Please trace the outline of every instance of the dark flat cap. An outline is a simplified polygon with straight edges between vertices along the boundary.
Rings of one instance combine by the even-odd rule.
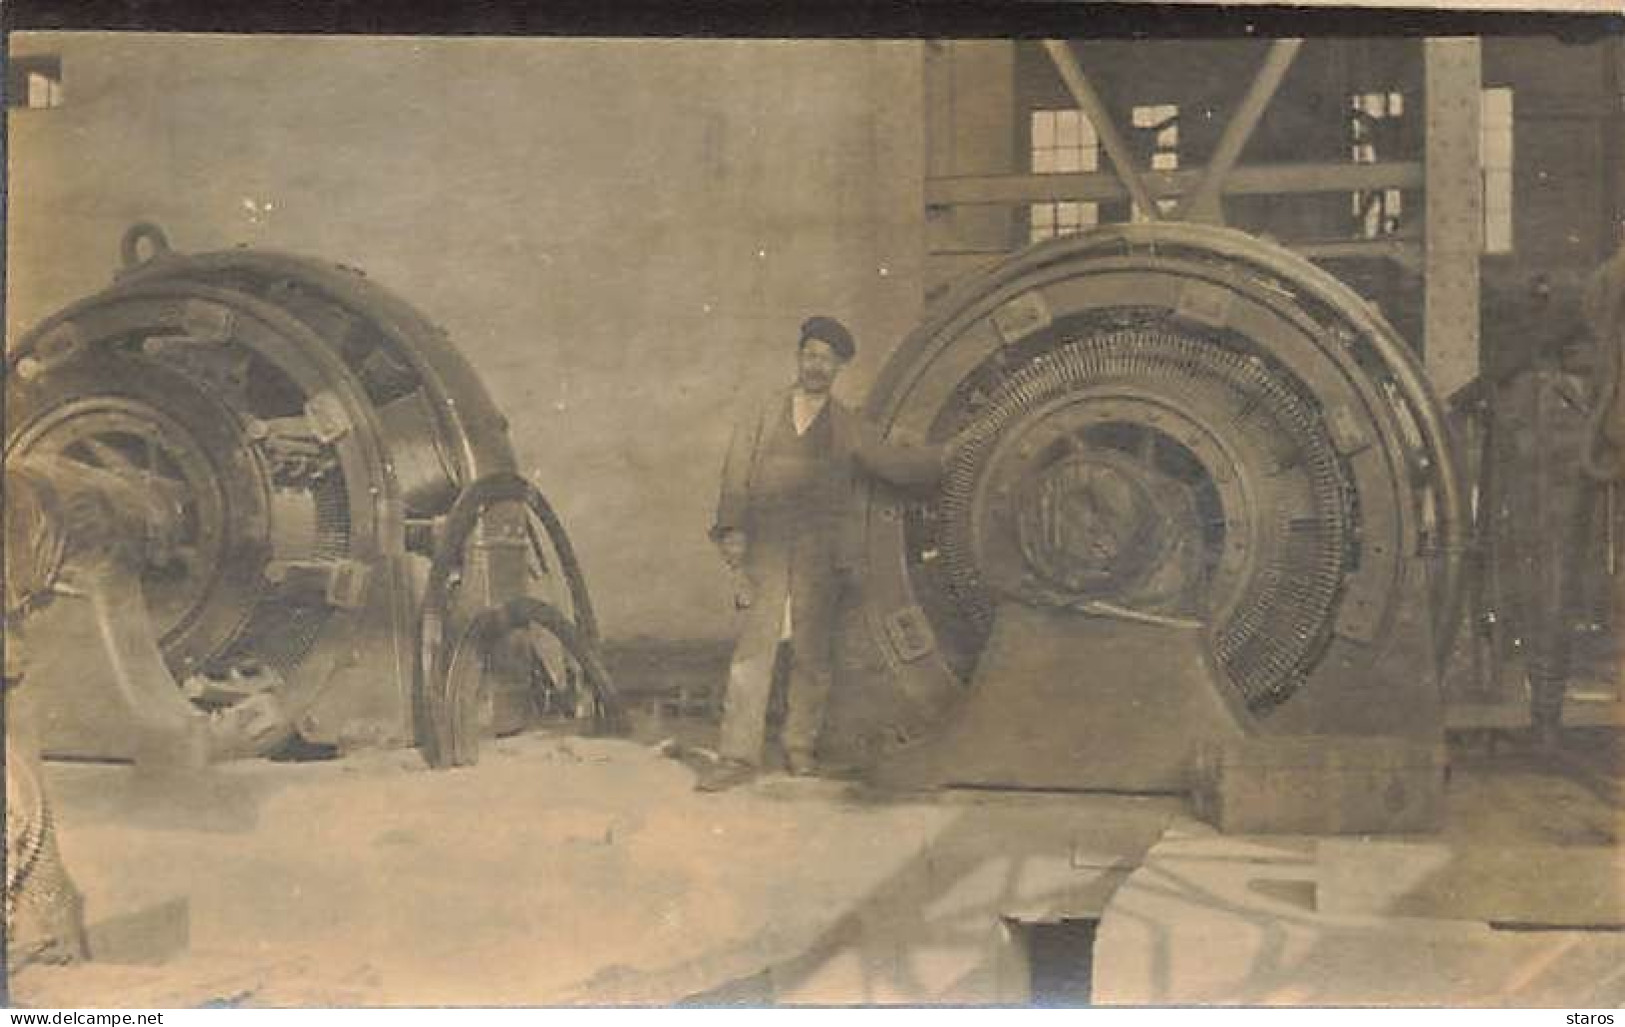
[[[847,328],[834,318],[822,315],[815,315],[805,320],[801,326],[799,346],[811,340],[823,341],[845,360],[850,360],[855,356],[856,348],[853,337]]]

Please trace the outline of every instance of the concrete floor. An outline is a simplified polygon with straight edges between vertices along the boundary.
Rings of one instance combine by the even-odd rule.
[[[1529,760],[1513,759],[1494,763],[1459,761],[1449,789],[1447,825],[1437,835],[1387,838],[1225,837],[1194,821],[1175,821],[1109,902],[1096,934],[1092,998],[1098,1004],[1167,1005],[1346,1005],[1614,1008],[1625,1002],[1625,864],[1618,843],[1621,814],[1572,780],[1538,770]]]
[[[182,784],[141,781],[124,767],[51,766],[64,856],[83,890],[102,961],[71,967],[27,967],[12,980],[14,1002],[38,1006],[519,1004],[802,1003],[1021,1003],[1032,997],[1023,924],[1101,918],[1094,954],[1097,1002],[1386,1002],[1535,1004],[1625,997],[1625,935],[1607,930],[1492,931],[1495,865],[1456,870],[1473,888],[1392,895],[1361,881],[1360,865],[1439,866],[1437,854],[1538,849],[1567,895],[1618,897],[1618,810],[1572,782],[1514,762],[1460,761],[1449,790],[1449,827],[1438,837],[1400,840],[1369,861],[1313,839],[1225,839],[1188,820],[1177,799],[967,792],[882,797],[839,782],[771,777],[724,795],[694,794],[690,769],[634,742],[530,735],[491,744],[477,768],[430,773],[411,752],[370,752],[327,763],[246,762],[217,768]],[[1396,938],[1415,940],[1438,959],[1395,973]],[[1328,913],[1325,866],[1346,867],[1335,895],[1365,912]],[[1534,885],[1524,903],[1539,916],[1545,891]]]
[[[64,856],[87,898],[92,927],[142,911],[153,924],[146,932],[125,930],[114,959],[147,958],[163,949],[163,903],[186,900],[190,938],[186,949],[160,966],[94,964],[23,970],[13,981],[13,998],[28,1005],[671,1003],[770,971],[776,1000],[874,1002],[1021,1000],[1027,983],[1004,919],[1098,914],[1106,897],[1179,811],[1173,800],[951,795],[881,802],[836,782],[775,777],[723,795],[696,794],[690,769],[633,742],[530,735],[489,745],[477,768],[430,773],[411,752],[373,752],[322,764],[247,762],[214,769],[183,788],[141,782],[122,768],[57,765],[50,769]]]

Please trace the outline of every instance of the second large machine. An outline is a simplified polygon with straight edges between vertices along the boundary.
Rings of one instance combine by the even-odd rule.
[[[1167,223],[1112,226],[1033,248],[958,286],[893,354],[872,391],[867,413],[890,431],[932,438],[968,437],[939,495],[925,502],[876,491],[866,511],[867,567],[861,604],[846,626],[843,696],[832,737],[856,739],[851,753],[894,783],[1181,790],[1202,747],[1246,736],[1330,735],[1438,739],[1444,725],[1440,672],[1458,614],[1466,509],[1443,414],[1409,348],[1373,307],[1328,273],[1275,245],[1232,230]]]

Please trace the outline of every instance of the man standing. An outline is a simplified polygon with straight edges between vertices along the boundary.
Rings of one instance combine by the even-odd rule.
[[[781,643],[790,643],[790,671],[783,741],[791,773],[810,774],[832,676],[834,619],[842,586],[857,572],[854,494],[861,473],[903,486],[933,485],[941,476],[948,448],[886,444],[860,414],[830,397],[837,374],[856,353],[852,334],[836,319],[815,315],[801,325],[795,384],[747,410],[736,424],[724,466],[720,502],[711,535],[734,574],[738,630],[726,693],[719,763],[696,784],[700,791],[718,791],[751,779],[761,766],[774,669]]]

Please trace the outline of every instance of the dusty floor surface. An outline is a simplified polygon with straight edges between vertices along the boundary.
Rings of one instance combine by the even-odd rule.
[[[217,768],[184,784],[143,782],[126,768],[54,765],[47,776],[58,806],[64,857],[87,897],[89,921],[118,942],[117,963],[25,968],[12,980],[13,1001],[34,1006],[364,1005],[672,1003],[774,967],[798,966],[789,986],[830,1001],[840,981],[807,991],[820,951],[864,918],[895,930],[882,944],[889,981],[865,968],[847,1002],[904,1001],[927,980],[930,954],[966,948],[1003,919],[1093,915],[1183,809],[1175,799],[972,793],[882,799],[840,782],[770,777],[729,794],[696,795],[690,769],[634,742],[532,735],[490,744],[477,768],[428,772],[412,751],[372,752],[324,763],[245,762]],[[1476,846],[1617,844],[1619,813],[1571,782],[1518,763],[1467,758],[1451,781],[1447,839]],[[181,923],[190,936],[158,966],[129,962],[161,955]],[[958,979],[939,993],[962,994],[969,985]]]
[[[63,856],[85,894],[92,926],[184,897],[189,911],[190,945],[165,964],[25,968],[12,979],[13,1000],[21,1004],[119,1006],[669,1003],[806,955],[867,909],[890,908],[914,920],[909,929],[946,936],[995,927],[1004,911],[1101,905],[1100,875],[1125,872],[1179,811],[1175,800],[955,795],[878,803],[840,782],[772,777],[718,796],[694,793],[692,770],[634,742],[532,735],[489,744],[478,767],[430,773],[410,751],[372,752],[326,763],[284,764],[255,761],[219,767],[183,787],[143,783],[126,768],[53,765],[48,779],[58,806]]]
[[[1625,864],[1618,845],[1621,813],[1570,776],[1553,774],[1529,754],[1509,752],[1490,762],[1458,753],[1448,793],[1447,822],[1438,834],[1403,836],[1225,836],[1190,820],[1176,821],[1113,895],[1098,927],[1093,950],[1091,1000],[1098,1004],[1163,1005],[1467,1006],[1608,1009],[1625,1002]]]

